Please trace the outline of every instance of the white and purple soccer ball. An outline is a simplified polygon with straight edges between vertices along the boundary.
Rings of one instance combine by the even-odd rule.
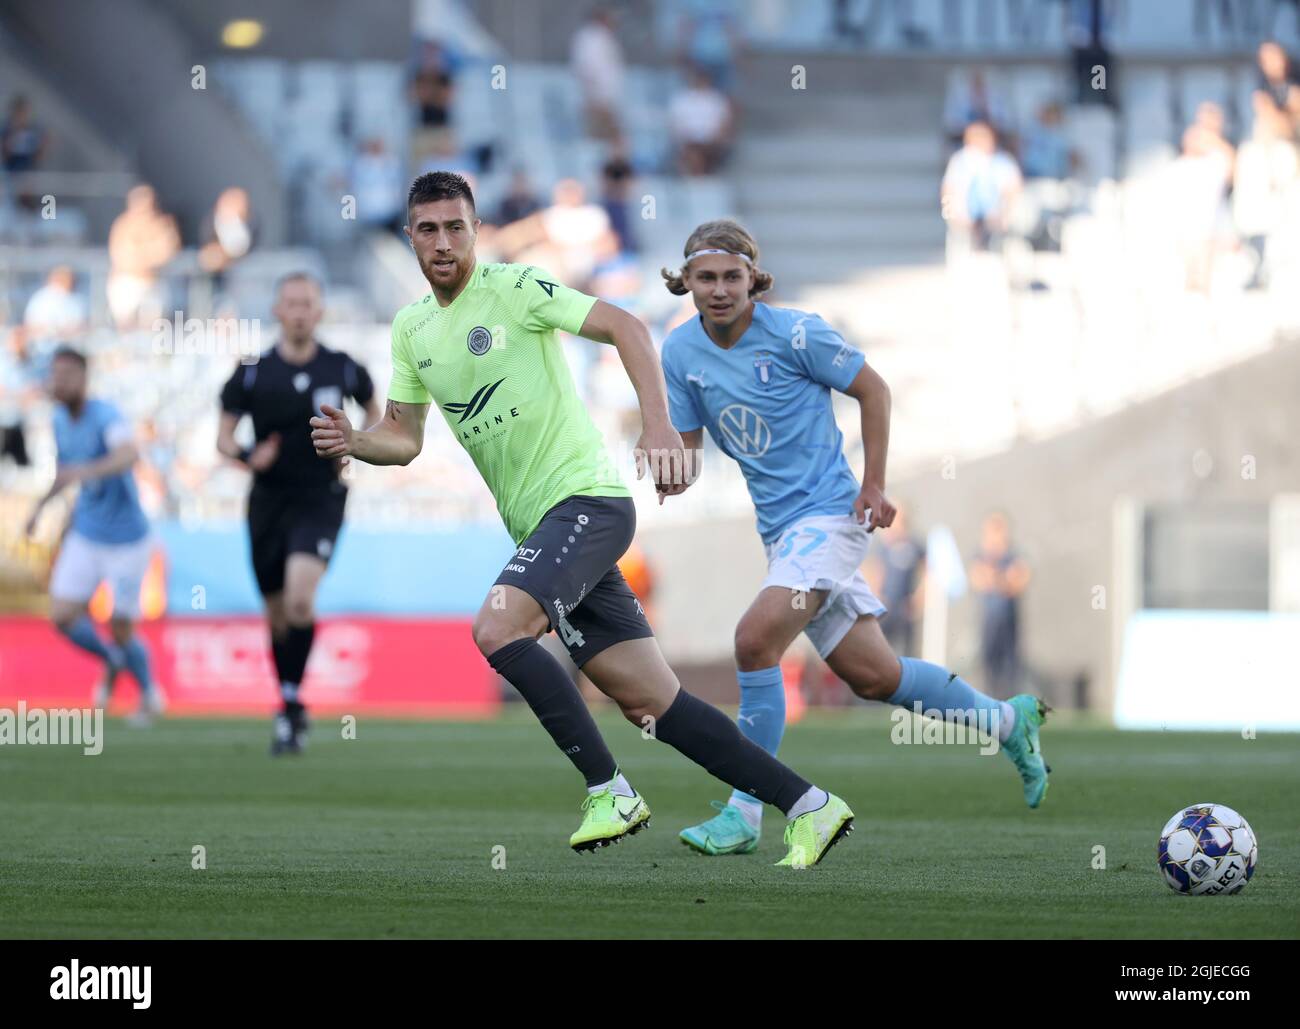
[[[1159,867],[1164,880],[1175,892],[1185,895],[1231,894],[1240,891],[1254,874],[1258,860],[1258,845],[1252,829],[1243,817],[1234,810],[1223,805],[1207,803],[1193,805],[1178,812],[1167,822],[1161,833],[1157,850]]]

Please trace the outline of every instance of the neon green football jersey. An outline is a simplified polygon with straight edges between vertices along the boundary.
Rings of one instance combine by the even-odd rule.
[[[396,403],[435,404],[473,461],[493,495],[508,532],[518,544],[535,529],[548,509],[571,496],[630,496],[577,392],[555,329],[577,334],[597,299],[549,280],[541,269],[521,264],[479,264],[472,269],[471,280],[449,306],[441,307],[431,292],[398,312],[392,324],[392,380],[388,395]]]

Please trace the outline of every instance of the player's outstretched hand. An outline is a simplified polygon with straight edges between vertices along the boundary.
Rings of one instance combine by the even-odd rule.
[[[249,454],[247,462],[249,468],[255,472],[263,472],[272,466],[279,456],[280,444],[280,433],[271,433],[267,438],[254,446]]]
[[[866,524],[868,533],[878,528],[887,528],[893,523],[896,513],[896,508],[884,495],[882,490],[875,486],[864,486],[855,500],[853,506],[854,515],[859,524]],[[870,517],[869,523],[866,516],[869,509]]]
[[[649,472],[658,492],[661,505],[665,497],[682,493],[689,484],[687,457],[680,434],[670,426],[644,430],[634,449],[638,479],[642,479]]]
[[[348,456],[352,451],[353,427],[343,411],[328,405],[321,405],[322,414],[310,419],[312,441],[318,457],[329,458],[340,458]]]

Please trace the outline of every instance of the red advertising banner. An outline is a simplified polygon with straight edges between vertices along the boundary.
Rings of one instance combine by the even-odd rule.
[[[469,620],[397,619],[335,617],[319,622],[302,694],[311,711],[477,719],[495,713],[501,704],[496,677],[472,642]],[[154,676],[167,698],[169,714],[266,715],[278,704],[278,689],[264,622],[252,616],[172,619],[144,624],[141,630],[151,650]],[[0,618],[0,705],[13,706],[20,698],[29,706],[87,706],[100,672],[100,664],[64,639],[46,620],[29,617]],[[139,694],[128,673],[118,678],[110,714],[126,713],[134,708]]]

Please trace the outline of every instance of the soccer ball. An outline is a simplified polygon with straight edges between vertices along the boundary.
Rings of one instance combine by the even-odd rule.
[[[1185,895],[1231,894],[1240,891],[1254,874],[1258,859],[1258,848],[1255,835],[1246,820],[1234,810],[1222,805],[1206,803],[1193,805],[1178,812],[1167,822],[1161,833],[1157,850],[1159,867],[1165,881],[1175,892]]]

